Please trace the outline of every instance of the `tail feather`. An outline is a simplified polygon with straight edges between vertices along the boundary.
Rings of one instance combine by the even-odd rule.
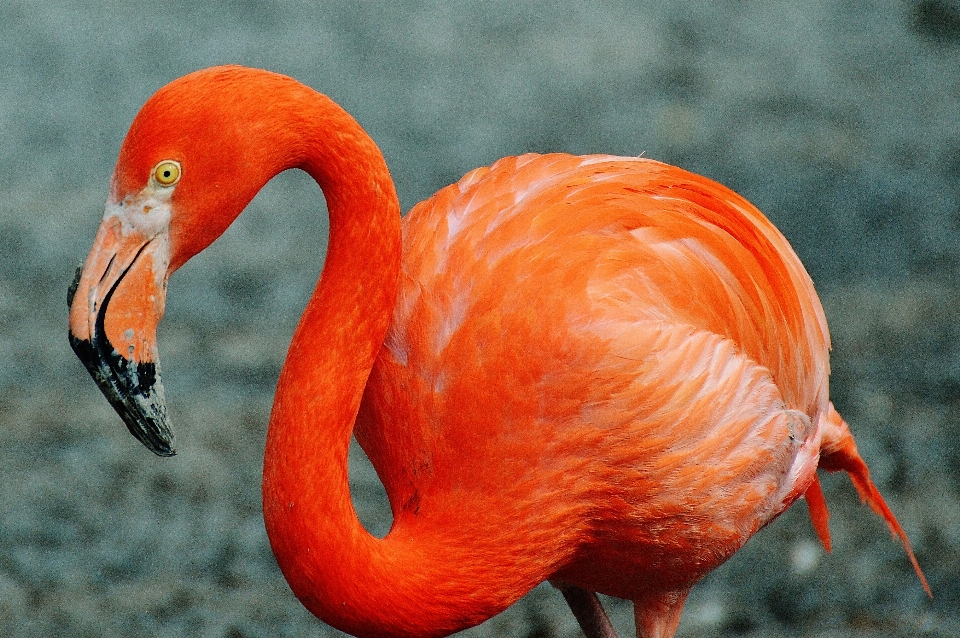
[[[813,480],[804,495],[808,505],[809,513],[814,529],[824,548],[828,552],[832,552],[832,545],[829,527],[829,512],[821,486],[818,478],[815,474]]]
[[[932,592],[913,551],[907,536],[870,477],[869,469],[858,453],[854,440],[847,425],[830,403],[828,416],[822,430],[823,437],[821,447],[821,453],[818,467],[831,472],[844,471],[848,474],[862,500],[870,506],[872,510],[885,520],[893,536],[901,541],[912,565],[926,593],[932,598]],[[828,515],[825,502],[817,480],[815,480],[806,494],[815,529],[829,552],[829,532],[826,527]]]

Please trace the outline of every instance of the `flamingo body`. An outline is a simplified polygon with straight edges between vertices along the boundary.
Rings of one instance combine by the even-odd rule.
[[[376,636],[441,636],[484,621],[548,578],[564,591],[600,592],[635,601],[638,636],[670,637],[690,588],[805,493],[818,534],[830,543],[816,468],[849,471],[860,493],[902,539],[919,573],[905,536],[874,486],[846,425],[828,401],[828,330],[813,284],[784,237],[748,201],[710,180],[652,160],[606,156],[524,155],[476,170],[414,208],[400,226],[395,191],[380,153],[355,121],[328,99],[282,75],[225,66],[192,74],[159,91],[138,115],[122,148],[104,222],[71,301],[71,342],[132,431],[159,454],[170,453],[152,333],[161,314],[167,276],[220,234],[266,181],[280,170],[299,166],[315,177],[327,196],[332,229],[324,272],[293,339],[278,387],[267,439],[264,469],[264,514],[272,548],[295,594],[314,614],[352,634]],[[352,433],[365,449],[385,486],[395,521],[387,537],[376,540],[360,526],[350,501],[345,458]]]
[[[643,159],[552,155],[509,158],[474,172],[413,210],[406,219],[400,292],[389,332],[371,376],[356,435],[383,475],[398,527],[432,519],[449,529],[449,517],[502,531],[476,530],[469,543],[500,543],[537,525],[564,531],[552,543],[558,568],[575,552],[583,559],[564,567],[564,576],[591,589],[632,600],[649,585],[687,587],[738,549],[746,539],[806,490],[817,464],[818,422],[827,409],[827,327],[809,281],[786,242],[755,209],[727,189],[676,168]],[[542,561],[544,543],[528,544]]]

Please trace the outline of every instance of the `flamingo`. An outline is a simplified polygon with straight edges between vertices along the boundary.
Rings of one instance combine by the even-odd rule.
[[[828,328],[812,282],[783,235],[749,202],[716,182],[646,158],[555,154],[508,157],[469,173],[401,217],[393,182],[378,147],[354,119],[330,99],[291,78],[262,70],[227,65],[194,72],[163,87],[142,106],[121,146],[102,223],[70,292],[70,343],[133,434],[158,456],[174,455],[155,342],[169,275],[216,239],[275,174],[293,167],[313,176],[327,199],[330,223],[329,246],[321,277],[296,329],[277,386],[263,460],[263,513],[272,551],[295,596],[322,621],[356,636],[443,636],[477,624],[504,610],[544,580],[560,589],[588,637],[615,636],[596,593],[633,600],[638,637],[673,637],[690,587],[736,552],[751,536],[805,494],[816,531],[829,550],[828,512],[815,470],[847,471],[861,496],[898,536],[926,592],[930,591],[903,530],[877,490],[844,422],[828,399]],[[349,494],[347,456],[352,435],[369,455],[389,498],[394,523],[385,538],[374,538],[358,521]]]

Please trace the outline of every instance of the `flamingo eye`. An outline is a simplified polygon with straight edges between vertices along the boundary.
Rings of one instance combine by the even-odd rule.
[[[160,185],[166,187],[172,186],[177,183],[181,175],[181,168],[180,163],[174,160],[164,160],[155,167],[152,175],[154,180]]]

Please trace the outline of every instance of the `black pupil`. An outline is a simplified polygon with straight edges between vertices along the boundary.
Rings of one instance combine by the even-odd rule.
[[[170,177],[170,172],[169,170],[165,170],[163,173],[163,176],[166,177]]]

